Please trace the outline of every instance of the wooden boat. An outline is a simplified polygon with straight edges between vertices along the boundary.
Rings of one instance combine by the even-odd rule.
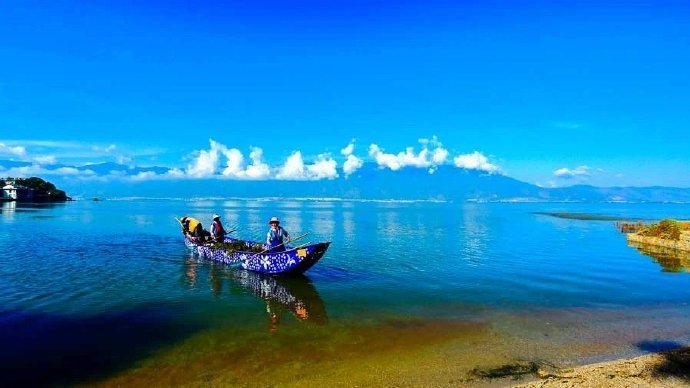
[[[302,274],[318,262],[328,249],[330,242],[325,242],[300,246],[285,246],[285,251],[279,252],[255,252],[263,248],[263,243],[230,238],[226,237],[225,243],[244,243],[247,249],[236,251],[227,251],[222,248],[215,248],[214,244],[197,242],[185,235],[185,244],[197,254],[202,257],[231,265],[237,265],[243,269],[259,273],[274,275],[291,275]]]

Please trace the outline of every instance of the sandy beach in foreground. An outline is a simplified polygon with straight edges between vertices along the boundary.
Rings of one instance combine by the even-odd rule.
[[[690,347],[632,358],[599,363],[562,370],[550,370],[539,369],[540,380],[518,385],[520,387],[578,387],[582,386],[595,387],[635,387],[639,386],[652,387],[684,387],[690,385]]]

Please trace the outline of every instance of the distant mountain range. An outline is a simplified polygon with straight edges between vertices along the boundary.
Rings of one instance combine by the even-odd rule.
[[[654,187],[598,187],[583,185],[555,188],[546,188],[527,183],[499,174],[488,174],[482,171],[459,169],[452,166],[441,166],[431,175],[426,169],[409,167],[396,171],[382,169],[373,164],[365,164],[362,168],[347,178],[342,177],[331,180],[307,181],[289,181],[273,180],[257,181],[218,179],[175,179],[171,178],[136,181],[118,179],[100,180],[78,179],[69,176],[51,175],[50,180],[65,188],[69,195],[76,197],[171,197],[178,198],[201,197],[229,197],[256,198],[273,197],[310,198],[396,199],[463,201],[516,201],[627,202],[690,202],[690,188]],[[142,173],[165,174],[169,169],[165,167],[131,167],[115,163],[103,163],[80,166],[52,165],[42,167],[48,170],[69,167],[82,171],[91,170],[98,176],[110,175],[133,176]],[[6,175],[3,171],[11,168],[30,166],[30,163],[0,160],[0,176]]]

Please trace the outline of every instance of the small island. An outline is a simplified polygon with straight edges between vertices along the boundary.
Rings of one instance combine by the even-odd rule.
[[[690,222],[684,222],[671,219],[666,219],[659,222],[644,226],[640,225],[635,232],[627,233],[627,239],[629,243],[633,243],[663,248],[686,252],[690,252]]]
[[[0,178],[0,187],[2,187],[2,194],[0,201],[35,202],[60,202],[71,201],[72,199],[66,195],[65,191],[59,189],[52,183],[44,180],[38,177],[22,178]]]

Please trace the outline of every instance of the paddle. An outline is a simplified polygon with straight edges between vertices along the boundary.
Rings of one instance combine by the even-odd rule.
[[[301,239],[308,235],[309,233],[307,232],[293,239],[288,239],[287,243],[293,242]],[[262,254],[272,249],[282,246],[286,244],[286,242],[284,242],[274,247],[268,248],[258,254]]]

